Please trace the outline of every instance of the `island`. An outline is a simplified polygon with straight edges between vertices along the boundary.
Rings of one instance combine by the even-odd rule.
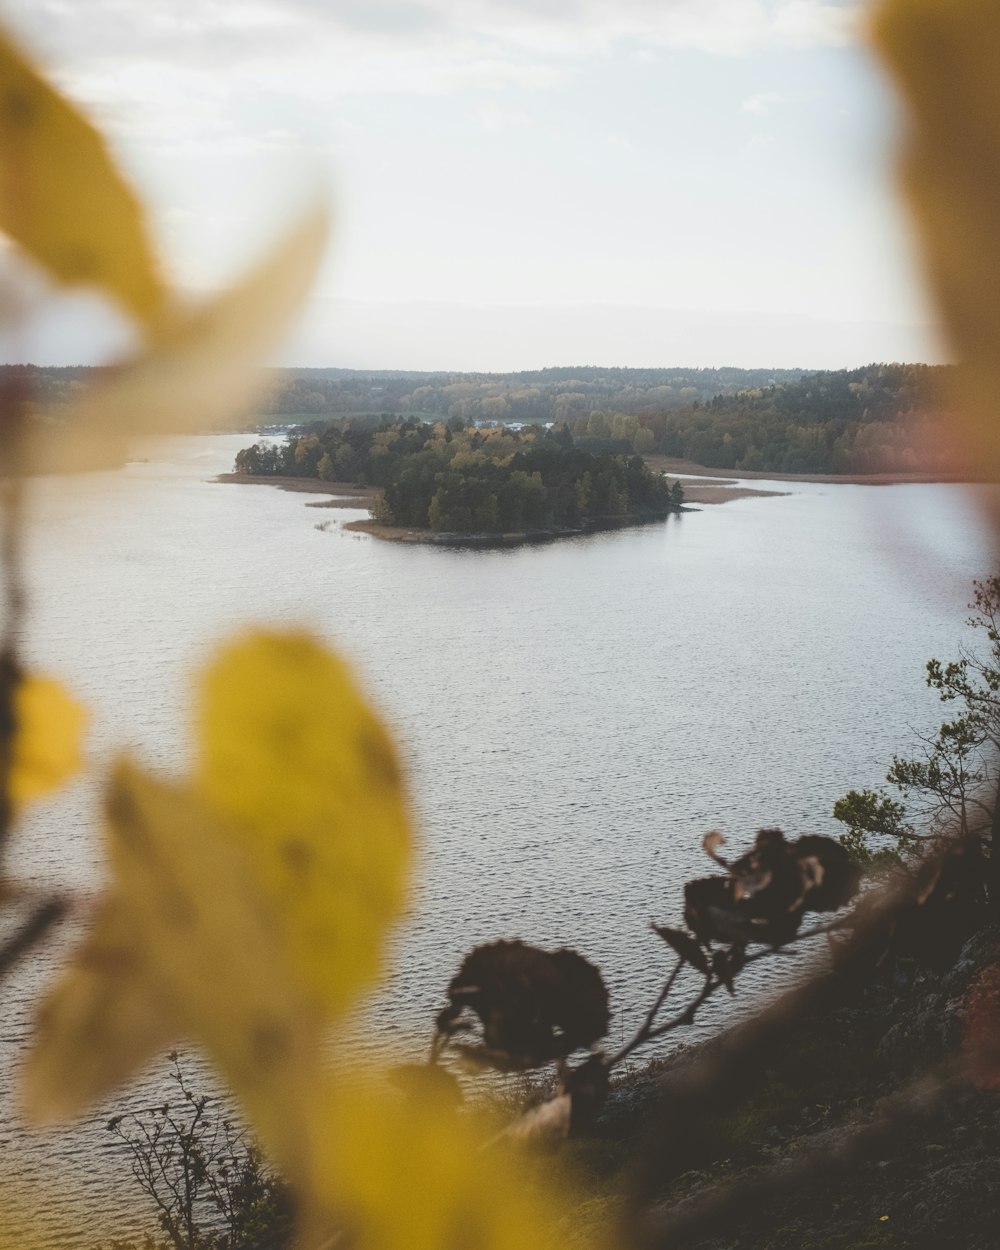
[[[307,479],[319,483],[355,483],[354,498],[377,487],[367,500],[372,519],[347,525],[389,540],[453,545],[506,546],[545,541],[661,520],[683,509],[684,487],[650,468],[641,455],[579,449],[567,424],[479,427],[461,418],[433,421],[364,416],[304,425],[290,432],[283,443],[259,441],[236,454],[235,473],[227,480],[254,481]]]

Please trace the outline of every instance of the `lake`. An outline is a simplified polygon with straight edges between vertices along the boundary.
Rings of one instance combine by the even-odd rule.
[[[247,435],[150,440],[125,469],[31,483],[31,617],[25,652],[34,667],[60,676],[92,711],[89,758],[98,773],[124,747],[158,769],[179,770],[188,762],[187,686],[192,673],[217,640],[246,624],[307,625],[349,655],[395,733],[410,779],[422,845],[410,916],[396,936],[389,977],[354,1026],[354,1045],[368,1053],[423,1054],[447,983],[472,944],[503,937],[576,947],[602,967],[613,999],[615,1042],[638,1022],[671,962],[648,923],[677,921],[684,881],[711,868],[700,849],[702,833],[716,827],[741,845],[762,825],[836,834],[832,803],[848,789],[880,783],[892,753],[909,749],[913,728],[935,729],[942,711],[922,680],[926,658],[953,656],[961,639],[972,578],[989,572],[990,546],[978,523],[975,489],[938,485],[879,487],[753,482],[791,495],[743,499],[648,526],[515,550],[471,551],[392,545],[341,529],[358,512],[307,508],[310,495],[215,483]],[[86,1239],[153,1226],[102,1124],[113,1109],[155,1098],[163,1068],[66,1134],[26,1134],[16,1117],[10,1083],[30,1030],[31,1002],[59,962],[70,933],[5,985],[0,1068],[0,1145],[25,1179],[21,1202],[52,1243],[63,1241],[67,1212],[42,1194],[56,1175],[74,1193],[73,1227]],[[21,822],[9,868],[35,884],[94,891],[103,879],[93,783],[83,780]],[[714,1002],[685,1041],[718,1027],[731,1007]]]

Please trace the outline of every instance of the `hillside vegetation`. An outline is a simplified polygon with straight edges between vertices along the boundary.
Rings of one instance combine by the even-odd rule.
[[[472,374],[316,369],[270,369],[254,415],[261,424],[287,425],[359,417],[485,425],[565,424],[573,434],[577,450],[613,454],[660,454],[723,470],[853,474],[958,472],[961,468],[939,433],[949,367],[876,363],[857,369],[804,374],[798,370],[557,368],[508,374]],[[20,386],[27,396],[36,422],[54,437],[78,398],[110,373],[103,369],[0,366],[0,384]]]
[[[813,374],[798,379],[716,396],[680,408],[639,415],[597,411],[569,423],[583,446],[607,446],[623,439],[643,454],[655,452],[719,469],[792,473],[866,474],[956,471],[958,464],[939,438],[946,367],[892,364]]]

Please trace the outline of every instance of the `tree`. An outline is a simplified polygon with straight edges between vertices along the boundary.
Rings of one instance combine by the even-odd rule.
[[[974,593],[967,625],[985,639],[986,646],[963,645],[957,660],[945,663],[933,658],[926,665],[926,684],[937,691],[942,702],[956,705],[958,714],[932,734],[918,734],[919,752],[909,757],[894,756],[885,779],[903,796],[904,804],[877,790],[851,791],[834,805],[833,815],[849,827],[841,840],[860,863],[871,863],[875,855],[899,859],[921,843],[938,841],[946,837],[995,841],[1000,751],[1000,575],[973,583]],[[991,856],[991,901],[1000,907],[1000,855]]]

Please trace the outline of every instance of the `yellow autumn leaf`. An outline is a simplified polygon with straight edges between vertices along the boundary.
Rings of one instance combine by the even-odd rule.
[[[40,74],[7,37],[0,32],[0,228],[12,237],[61,284],[95,286],[112,295],[142,324],[156,320],[166,300],[140,204],[118,172],[99,133]]]
[[[1000,182],[995,175],[1000,158],[1000,77],[997,73],[997,49],[1000,44],[1000,6],[990,0],[884,0],[874,9],[873,40],[901,90],[907,110],[907,130],[902,173],[906,194],[916,222],[929,284],[941,311],[948,343],[961,366],[955,378],[956,423],[953,432],[971,470],[996,474],[1000,469],[1000,427],[995,400],[1000,391]]]
[[[339,1011],[375,977],[387,928],[401,913],[411,856],[411,839],[406,804],[396,755],[387,733],[358,690],[344,662],[306,633],[253,633],[225,648],[204,675],[199,699],[199,784],[210,801],[235,821],[265,891],[287,921],[292,959],[330,1010]]]
[[[9,783],[10,798],[15,809],[57,787],[82,766],[81,743],[86,717],[82,708],[70,697],[59,683],[51,679],[29,676],[19,681],[14,694],[15,734],[13,742]]]
[[[306,1245],[348,1228],[350,1244],[357,1250],[435,1250],[459,1246],[469,1250],[546,1250],[565,1247],[573,1208],[568,1196],[551,1183],[538,1157],[524,1158],[502,1141],[486,1147],[488,1132],[479,1117],[456,1113],[453,1103],[428,1085],[422,1095],[398,1096],[372,1078],[329,1085],[311,1111],[327,1128],[313,1137],[318,1143],[304,1196]]]
[[[140,920],[127,900],[112,896],[99,905],[90,931],[55,990],[43,1002],[36,1021],[35,1042],[22,1075],[22,1098],[27,1114],[40,1123],[71,1119],[93,1103],[103,1098],[171,1044],[179,1032],[176,1018],[147,957]]]
[[[289,956],[285,922],[261,891],[244,847],[222,820],[192,791],[153,780],[128,763],[121,763],[112,781],[106,804],[108,855],[115,885],[91,933],[40,1010],[36,1038],[25,1068],[22,1093],[27,1114],[42,1123],[75,1115],[133,1073],[158,1050],[181,1038],[196,1038],[211,1055],[274,1157],[298,1165],[306,1104],[316,1084],[325,1021],[321,1010]]]
[[[106,442],[115,447],[123,436],[140,433],[200,432],[222,426],[251,400],[260,384],[260,372],[302,305],[327,240],[328,221],[325,209],[317,206],[296,223],[258,264],[220,294],[188,308],[173,307],[147,351],[121,365],[76,404],[67,409],[59,439],[45,449],[45,472],[62,471],[93,463],[94,450]]]

